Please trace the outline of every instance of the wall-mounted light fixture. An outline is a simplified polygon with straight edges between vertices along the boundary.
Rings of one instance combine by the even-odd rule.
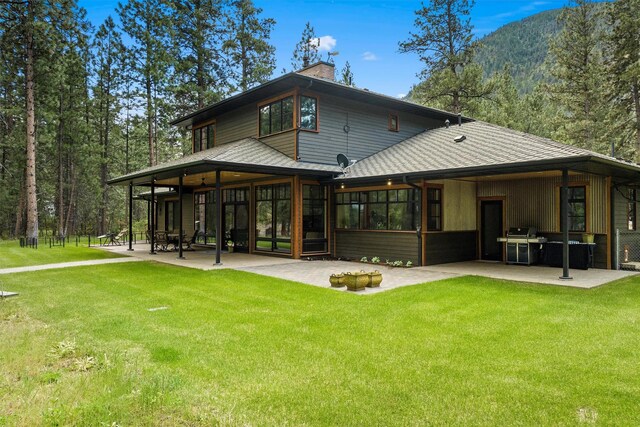
[[[392,185],[392,183],[391,179],[388,179],[387,181],[387,185],[390,186]]]
[[[341,189],[344,189],[345,188],[345,184],[343,183],[341,183],[340,186]]]

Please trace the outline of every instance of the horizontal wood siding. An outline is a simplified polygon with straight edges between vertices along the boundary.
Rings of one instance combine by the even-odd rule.
[[[474,229],[470,231],[444,232],[430,233],[425,234],[425,253],[426,265],[432,265],[453,262],[457,262],[473,260],[477,260],[477,233]]]
[[[289,157],[294,159],[295,153],[295,130],[281,133],[272,136],[264,137],[260,139],[262,142],[279,151]]]
[[[552,232],[559,232],[559,190],[561,183],[561,176],[548,178],[501,181],[481,181],[477,183],[477,197],[484,197],[501,196],[505,197],[506,220],[504,225],[505,230],[511,227],[536,226],[539,231]],[[581,175],[570,175],[570,182],[583,183],[588,183],[588,231],[592,233],[607,234],[606,212],[607,202],[606,178],[597,176],[579,174]]]
[[[359,259],[365,256],[369,258],[376,257],[380,257],[383,263],[388,258],[390,261],[401,260],[405,262],[411,260],[414,264],[418,264],[418,240],[415,233],[382,232],[350,231],[339,230],[335,232],[336,246],[336,252],[334,256],[355,259]]]
[[[399,112],[327,95],[320,95],[319,98],[318,133],[301,131],[299,135],[299,155],[302,161],[335,164],[337,154],[342,153],[355,160],[361,159],[428,129],[441,126],[441,122],[411,114]],[[388,114],[393,112],[399,115],[399,132],[388,131]],[[345,125],[349,125],[349,133],[344,132]]]
[[[251,104],[223,114],[216,118],[216,145],[220,145],[251,137],[257,137],[257,108],[256,104]]]

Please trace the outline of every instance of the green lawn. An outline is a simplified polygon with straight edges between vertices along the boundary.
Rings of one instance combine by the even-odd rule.
[[[41,245],[37,249],[27,248],[20,248],[18,240],[0,240],[0,268],[7,268],[55,263],[120,257],[120,255],[94,248],[87,247],[87,243],[85,239],[81,246],[75,247],[75,240],[66,245],[65,247],[57,246],[50,248],[43,240]]]
[[[640,279],[630,278],[592,291],[467,277],[402,288],[370,296],[353,295],[232,270],[207,272],[143,262],[0,276],[0,285],[22,294],[0,303],[0,424],[17,425],[279,425],[575,425],[579,424],[640,425]],[[167,310],[147,311],[165,305]]]

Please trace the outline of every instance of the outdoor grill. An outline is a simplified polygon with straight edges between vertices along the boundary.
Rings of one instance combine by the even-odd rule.
[[[534,227],[512,227],[507,231],[507,236],[498,238],[498,242],[502,242],[506,243],[506,262],[512,264],[521,264],[528,265],[537,263],[542,243],[546,243],[547,239],[543,237],[536,237],[537,229]]]

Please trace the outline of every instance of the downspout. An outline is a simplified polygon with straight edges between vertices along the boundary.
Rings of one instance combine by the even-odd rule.
[[[408,185],[418,191],[418,216],[419,222],[417,226],[416,232],[418,240],[418,261],[417,265],[422,267],[422,235],[421,231],[422,217],[422,187],[408,181],[406,176],[403,176],[402,180],[404,184]]]

